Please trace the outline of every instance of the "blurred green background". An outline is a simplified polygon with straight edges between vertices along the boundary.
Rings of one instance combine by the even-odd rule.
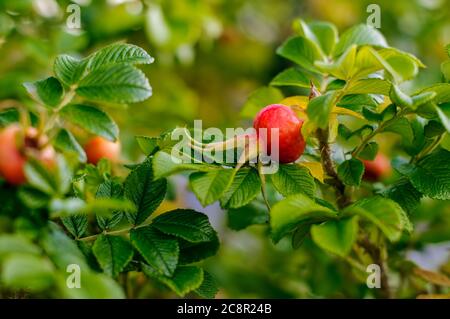
[[[139,154],[134,135],[156,135],[177,125],[192,125],[193,119],[203,119],[204,125],[222,128],[248,124],[240,120],[239,111],[249,94],[261,85],[266,85],[273,77],[287,66],[288,62],[275,55],[275,48],[292,33],[292,20],[299,17],[307,20],[325,20],[335,23],[341,31],[357,23],[364,23],[369,15],[367,5],[377,3],[381,10],[381,31],[386,37],[389,44],[417,55],[427,66],[416,81],[407,85],[414,88],[441,81],[440,64],[448,58],[443,48],[450,40],[450,0],[347,1],[313,0],[152,0],[145,1],[97,0],[60,1],[50,0],[0,0],[0,104],[4,107],[13,100],[29,101],[21,84],[48,76],[52,71],[51,61],[61,52],[84,56],[104,45],[119,41],[137,44],[145,49],[156,59],[154,63],[143,68],[153,86],[153,96],[145,102],[125,108],[111,105],[114,118],[120,127],[125,161],[137,161]],[[254,226],[245,231],[237,232],[226,228],[226,216],[215,206],[202,209],[185,188],[181,178],[175,181],[176,201],[164,205],[194,207],[208,213],[221,234],[222,247],[219,255],[208,261],[208,267],[222,286],[220,297],[363,297],[368,294],[364,284],[344,263],[324,254],[309,241],[298,251],[292,252],[289,243],[282,242],[276,247],[268,240],[266,227]],[[415,262],[430,261],[427,251],[428,244],[438,242],[438,254],[443,261],[432,259],[428,269],[449,271],[448,250],[450,239],[450,206],[447,202],[437,203],[426,202],[412,219],[427,226],[408,242],[408,250]],[[79,4],[81,11],[81,29],[68,29],[65,22],[71,13],[66,10],[71,3]],[[155,296],[151,289],[143,289],[141,297]],[[411,297],[409,290],[405,287],[403,297]]]

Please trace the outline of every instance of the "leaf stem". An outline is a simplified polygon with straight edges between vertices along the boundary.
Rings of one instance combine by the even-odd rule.
[[[267,192],[266,187],[266,180],[265,176],[262,171],[262,162],[258,160],[258,173],[260,177],[261,181],[261,190],[263,199],[266,206],[269,212],[270,212],[271,208],[270,204],[268,200]]]
[[[441,134],[429,145],[422,150],[415,156],[411,159],[411,163],[414,163],[418,161],[424,157],[425,156],[431,153],[440,143],[444,137],[444,134]]]

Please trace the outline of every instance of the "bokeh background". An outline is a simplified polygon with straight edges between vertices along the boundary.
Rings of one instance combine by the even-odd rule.
[[[299,17],[306,20],[325,20],[335,23],[341,31],[358,23],[365,23],[370,13],[366,11],[369,4],[376,3],[381,7],[381,31],[391,45],[412,53],[419,57],[427,66],[415,82],[406,84],[412,89],[443,80],[439,65],[448,58],[443,46],[450,42],[450,0],[389,0],[377,1],[303,0],[89,0],[67,1],[43,0],[0,0],[0,104],[5,105],[13,100],[28,101],[21,83],[47,77],[52,71],[51,61],[60,53],[84,56],[109,43],[124,41],[144,47],[155,59],[155,63],[144,67],[153,88],[153,97],[139,104],[126,107],[109,106],[121,129],[124,162],[135,162],[141,157],[134,135],[156,135],[177,125],[192,125],[194,119],[203,119],[204,126],[224,128],[250,124],[240,119],[239,111],[251,92],[260,86],[265,85],[289,63],[275,54],[276,47],[292,33],[292,21]],[[227,216],[217,206],[201,207],[186,187],[185,179],[181,176],[172,180],[173,198],[165,202],[161,210],[181,206],[194,208],[207,213],[220,233],[222,245],[219,255],[207,261],[207,268],[217,279],[221,288],[220,297],[365,297],[367,290],[362,281],[356,279],[347,265],[320,251],[308,239],[300,250],[292,251],[288,241],[273,247],[267,236],[267,226],[252,226],[246,230],[238,232],[227,228]],[[449,254],[450,244],[450,206],[448,202],[425,202],[413,217],[417,225],[415,234],[408,244],[406,256],[426,269],[450,272]],[[71,14],[65,11],[70,3],[77,3],[81,9],[81,29],[66,29],[66,19]],[[162,297],[160,292],[146,286],[137,297]],[[402,297],[412,297],[406,286]]]

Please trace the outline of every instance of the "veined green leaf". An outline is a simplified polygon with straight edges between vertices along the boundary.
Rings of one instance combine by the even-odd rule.
[[[315,184],[314,179],[311,175],[309,171],[306,167],[298,165],[287,164],[283,164],[279,166],[278,171],[274,174],[270,175],[271,180],[273,184],[277,191],[281,193],[284,197],[300,193],[304,194],[310,197],[314,197],[315,188]]]
[[[104,235],[100,235],[96,240],[92,248],[93,252],[101,267],[105,273],[112,277],[117,277],[120,272],[122,272],[125,267],[131,260],[133,256],[133,249],[130,243],[122,237],[118,236]]]
[[[236,208],[244,206],[254,199],[261,191],[261,183],[260,179],[256,170],[252,168],[245,167],[240,169],[233,178],[233,182],[220,199],[221,205],[228,208]]]
[[[270,221],[272,233],[272,238],[275,243],[287,234],[303,223],[317,223],[336,218],[337,216],[337,212],[328,208],[318,204],[313,200],[303,194],[297,194],[286,198],[273,206],[270,215]]]
[[[101,67],[91,72],[81,80],[76,90],[77,94],[89,100],[110,102],[115,103],[133,103],[142,101],[151,96],[152,90],[148,81],[144,73],[138,69],[128,64],[119,64],[116,65]]]
[[[80,104],[70,104],[65,107],[61,110],[61,114],[64,118],[73,123],[81,127],[90,133],[98,135],[103,137],[109,140],[114,141],[117,139],[119,132],[118,126],[116,124],[109,115],[97,108],[92,106]]]
[[[313,65],[316,60],[323,60],[324,58],[319,48],[315,43],[308,39],[302,36],[296,36],[298,37],[293,37],[285,41],[277,50],[277,54],[296,63],[305,69],[312,72],[318,72],[317,68]]]
[[[338,220],[331,220],[318,225],[311,225],[311,234],[312,238],[317,245],[323,249],[330,252],[343,257],[349,254],[357,238],[358,226],[358,219],[356,216],[350,218]]]
[[[203,206],[207,206],[211,204],[218,199],[227,191],[231,184],[236,172],[234,169],[221,169],[208,172],[196,172],[191,174],[189,178],[190,184],[193,191]]]
[[[34,98],[37,102],[50,107],[54,107],[58,105],[61,100],[64,93],[64,90],[60,82],[54,77],[50,77],[46,79],[34,82],[27,82],[23,84],[29,94]]]

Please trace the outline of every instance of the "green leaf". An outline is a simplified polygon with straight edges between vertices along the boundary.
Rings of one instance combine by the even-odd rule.
[[[5,127],[11,124],[19,121],[19,113],[17,109],[13,108],[9,108],[0,112],[0,127]]]
[[[312,85],[311,84],[309,78],[298,68],[288,68],[277,75],[270,83],[270,85],[275,86],[294,86],[308,88]]]
[[[441,71],[443,74],[446,81],[450,81],[450,60],[448,60],[441,63]]]
[[[75,84],[82,77],[85,70],[87,64],[85,60],[80,60],[71,56],[67,55],[60,55],[55,59],[54,68],[54,72],[58,79],[68,86]]]
[[[18,234],[2,234],[0,237],[0,260],[9,254],[15,254],[13,253],[32,255],[39,255],[41,252],[40,248],[34,244],[29,240],[25,237]]]
[[[434,84],[421,90],[416,94],[419,94],[425,92],[435,92],[436,94],[435,99],[434,97],[434,102],[438,104],[443,103],[450,102],[450,83],[437,83],[439,84]]]
[[[58,133],[54,141],[54,145],[57,149],[61,151],[61,152],[72,153],[77,155],[78,159],[81,163],[85,163],[87,161],[87,157],[85,151],[72,134],[67,130],[63,128]]]
[[[438,116],[442,124],[449,133],[450,131],[450,103],[445,103],[438,106],[435,106]]]
[[[319,225],[312,225],[311,230],[311,234],[312,238],[317,245],[323,249],[339,256],[344,257],[349,254],[357,238],[358,226],[358,220],[356,216],[351,218],[336,220],[331,220]]]
[[[344,184],[351,186],[359,186],[364,172],[364,166],[362,162],[357,159],[353,158],[345,161],[338,166],[337,172],[339,177]]]
[[[66,217],[62,217],[61,220],[63,224],[72,235],[76,238],[80,238],[83,236],[87,229],[88,223],[88,219],[86,214],[74,214]]]
[[[354,66],[356,57],[357,47],[356,45],[352,45],[341,55],[337,61],[329,63],[330,62],[317,61],[315,64],[322,72],[330,74],[339,79],[347,80],[351,78],[354,72]]]
[[[386,80],[375,78],[370,78],[368,79],[362,79],[351,83],[346,90],[346,94],[378,94],[382,95],[389,96],[390,91],[391,87],[391,83]]]
[[[142,269],[145,274],[150,277],[158,280],[164,284],[172,290],[181,297],[185,296],[189,292],[194,290],[200,287],[202,283],[204,274],[202,268],[194,266],[182,266],[178,267],[172,277],[164,276],[159,274],[151,267],[142,263]]]
[[[378,196],[369,198],[365,198],[344,209],[344,214],[350,213],[359,215],[364,218],[370,221],[378,227],[390,241],[395,241],[399,240],[403,230],[410,231],[410,224],[407,215],[397,203],[392,200]]]
[[[123,198],[123,190],[122,185],[120,182],[112,180],[107,180],[102,183],[99,186],[96,193],[96,198]],[[102,230],[108,230],[114,228],[122,219],[124,215],[122,211],[114,211],[111,217],[107,217],[96,214],[96,219],[99,226]]]
[[[401,168],[401,172],[409,177],[412,184],[417,190],[425,195],[434,199],[446,200],[450,200],[450,152],[441,149],[426,156],[414,165],[405,165]]]
[[[239,170],[234,177],[233,182],[220,199],[222,207],[231,208],[236,208],[244,206],[254,199],[261,191],[261,182],[257,172],[255,169],[246,167]]]
[[[108,65],[124,63],[135,64],[149,64],[153,63],[154,59],[143,49],[135,45],[123,43],[116,43],[105,47],[96,52],[89,58],[89,62],[88,67],[90,71],[92,71]]]
[[[194,290],[196,294],[198,294],[200,297],[209,299],[213,299],[217,293],[219,289],[215,280],[208,272],[204,271],[203,272],[203,281],[201,285],[201,286]]]
[[[96,240],[92,248],[95,256],[104,272],[110,276],[117,277],[120,272],[122,272],[125,267],[131,260],[133,256],[133,249],[130,243],[126,240],[120,236],[100,235]]]
[[[387,43],[383,35],[376,29],[366,24],[359,24],[349,29],[342,34],[335,48],[334,53],[335,56],[339,56],[353,44],[360,45],[370,45],[378,47],[387,47]]]
[[[327,55],[331,54],[337,42],[338,38],[338,31],[335,25],[331,23],[319,21],[314,21],[308,24],[308,25],[311,30],[315,35],[320,46],[323,52]]]
[[[29,82],[23,83],[27,91],[36,101],[40,103],[48,106],[53,107],[57,106],[61,100],[64,93],[64,90],[60,82],[54,77],[49,77],[47,79],[35,82]]]
[[[378,152],[378,144],[375,142],[369,142],[363,149],[359,154],[359,158],[367,160],[374,160],[375,157]]]
[[[207,172],[198,172],[192,173],[189,177],[190,186],[200,202],[204,207],[211,204],[217,200],[227,191],[231,184],[234,176],[236,172],[234,169],[218,169],[213,171]]]
[[[194,243],[211,241],[216,237],[215,231],[210,224],[207,215],[188,209],[177,209],[157,216],[153,221],[151,226],[166,234],[175,236]]]
[[[148,156],[153,154],[158,148],[158,138],[154,137],[140,136],[135,136],[136,139],[140,148],[144,154]]]
[[[413,141],[414,137],[414,132],[408,119],[404,117],[402,117],[397,119],[391,123],[385,126],[380,132],[391,132],[399,134],[407,143],[411,143]]]
[[[392,85],[391,88],[390,94],[390,98],[394,104],[404,107],[412,107],[413,103],[413,101],[410,96],[409,96],[401,91],[399,87],[396,85]]]
[[[79,126],[84,129],[90,133],[101,136],[111,141],[116,141],[118,137],[119,131],[118,127],[111,117],[104,112],[99,109],[95,107],[81,104],[71,104],[64,107],[61,111],[61,115],[67,120]]]
[[[327,128],[330,114],[335,102],[336,95],[336,91],[330,91],[323,95],[318,96],[312,99],[309,103],[307,109],[308,118],[318,126],[321,128]]]
[[[50,223],[49,230],[44,235],[42,239],[41,244],[43,248],[49,257],[58,268],[63,271],[66,271],[67,266],[70,264],[75,264],[79,265],[81,269],[89,269],[85,257],[79,249],[75,242],[65,234],[65,232],[57,225],[53,223]]]
[[[37,209],[43,208],[47,206],[51,198],[52,197],[45,193],[30,186],[24,186],[18,190],[18,196],[19,198],[28,208]]]
[[[336,218],[337,212],[328,208],[318,204],[313,200],[303,194],[297,194],[286,198],[273,206],[270,215],[270,221],[272,234],[272,238],[275,243],[287,234],[291,232],[301,224],[306,223],[317,223]]]
[[[241,111],[241,116],[247,118],[252,118],[263,108],[268,105],[272,104],[279,103],[284,97],[280,90],[276,88],[270,87],[262,87],[251,93],[248,99],[244,105]]]
[[[75,92],[80,96],[90,100],[117,103],[133,103],[143,101],[152,95],[152,90],[148,81],[144,73],[138,69],[128,64],[121,64],[98,68],[91,72],[81,80]]]
[[[172,155],[168,153],[163,151],[158,151],[154,156],[152,161],[153,171],[156,180],[165,177],[184,171],[191,171],[208,172],[217,170],[221,170],[218,166],[201,163],[196,164],[194,163],[186,163],[177,157],[181,162],[179,163],[173,160]]]
[[[303,166],[292,164],[283,164],[279,166],[278,171],[274,174],[270,175],[271,180],[276,190],[284,196],[289,196],[294,194],[301,193],[306,195],[310,197],[314,197],[315,188],[315,184],[314,179],[307,168]]]
[[[300,248],[306,238],[310,232],[311,227],[311,223],[306,223],[299,225],[299,226],[294,232],[292,238],[292,245],[293,249],[296,249]]]
[[[217,253],[220,246],[219,238],[215,232],[214,234],[214,238],[207,242],[194,243],[186,241],[182,239],[179,239],[180,254],[179,259],[179,264],[182,265],[194,263],[201,261],[205,259],[213,256]]]
[[[142,224],[161,203],[165,196],[167,188],[167,182],[165,179],[153,180],[152,169],[152,164],[151,160],[147,159],[130,173],[124,184],[124,191],[125,197],[135,204],[137,208],[137,212],[132,214],[128,213],[126,215],[130,223],[134,225]]]
[[[30,185],[48,195],[56,194],[58,190],[58,186],[54,175],[51,174],[41,163],[34,159],[30,159],[26,164],[24,169],[27,180]]]
[[[228,210],[228,226],[230,229],[238,231],[246,228],[249,226],[259,224],[267,224],[269,220],[269,215],[266,206],[258,201],[255,201],[243,207]]]
[[[5,286],[15,290],[23,289],[30,291],[41,291],[50,287],[54,281],[54,277],[53,268],[50,262],[42,257],[31,255],[14,254],[6,258],[3,263],[1,277],[2,282]]]
[[[138,251],[149,265],[153,267],[158,273],[169,277],[173,275],[178,263],[179,247],[177,240],[162,233],[150,226],[146,226],[130,230],[130,235],[131,243]]]
[[[417,190],[416,190],[408,179],[403,177],[398,180],[387,189],[383,192],[383,196],[387,197],[397,202],[405,211],[410,213],[414,211],[416,207],[420,204],[420,201],[423,195]]]
[[[321,52],[317,45],[310,40],[301,36],[297,37],[293,37],[287,40],[277,49],[276,53],[281,56],[296,63],[305,69],[314,72],[318,72],[317,68],[313,65],[316,60],[324,60]]]

